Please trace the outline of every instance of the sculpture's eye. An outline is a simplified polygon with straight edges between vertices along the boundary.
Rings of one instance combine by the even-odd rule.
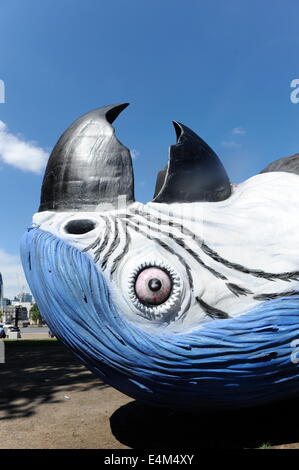
[[[149,267],[142,270],[138,275],[136,279],[135,286],[135,291],[136,295],[140,302],[146,305],[159,305],[165,302],[169,297],[171,293],[172,289],[172,280],[169,274],[164,270],[160,268],[156,267]]]
[[[91,231],[95,228],[96,224],[95,221],[94,221],[87,219],[79,219],[75,220],[72,220],[67,223],[64,228],[65,231],[70,234],[79,235],[87,233]]]
[[[128,293],[130,299],[138,311],[138,314],[150,320],[169,320],[170,314],[175,318],[180,308],[182,300],[181,296],[182,292],[182,280],[174,268],[160,260],[152,260],[144,262],[138,266],[129,274],[128,283]]]

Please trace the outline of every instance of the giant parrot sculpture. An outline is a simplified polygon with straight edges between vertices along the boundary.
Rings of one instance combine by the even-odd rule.
[[[21,242],[21,257],[27,279],[44,319],[57,337],[99,378],[127,395],[154,405],[185,409],[203,408],[212,410],[247,407],[299,395],[299,367],[296,349],[299,345],[299,155],[273,162],[261,173],[239,184],[232,184],[215,152],[188,127],[174,121],[177,141],[170,149],[167,167],[159,172],[153,201],[145,204],[134,201],[134,185],[130,151],[115,138],[112,123],[127,104],[119,104],[100,108],[87,113],[74,122],[59,139],[50,156],[42,185],[40,206]]]

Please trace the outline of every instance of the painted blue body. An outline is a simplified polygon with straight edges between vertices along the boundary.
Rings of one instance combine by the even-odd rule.
[[[66,344],[84,364],[104,381],[128,395],[152,404],[180,408],[204,408],[221,409],[251,406],[289,397],[299,394],[299,364],[295,363],[296,351],[294,340],[299,339],[299,296],[287,297],[264,302],[258,307],[234,319],[214,320],[187,334],[156,333],[151,335],[124,320],[116,310],[109,296],[109,291],[101,273],[88,256],[49,233],[33,227],[23,237],[21,251],[23,264],[28,281],[44,318],[54,334]]]

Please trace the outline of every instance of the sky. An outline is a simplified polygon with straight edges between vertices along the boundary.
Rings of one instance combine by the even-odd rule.
[[[38,208],[41,182],[48,156],[59,137],[75,118],[94,108],[114,103],[129,102],[130,106],[122,113],[114,124],[118,139],[132,150],[135,179],[135,199],[144,202],[152,200],[157,172],[166,165],[169,146],[176,143],[172,120],[182,122],[199,134],[219,154],[232,182],[240,182],[259,172],[273,160],[299,152],[299,107],[295,88],[291,88],[291,82],[299,78],[299,44],[298,25],[299,3],[295,0],[267,0],[263,2],[252,0],[90,0],[1,0],[0,9],[0,205],[1,209],[0,268],[4,282],[4,296],[11,297],[21,290],[28,290],[19,259],[20,239]]]

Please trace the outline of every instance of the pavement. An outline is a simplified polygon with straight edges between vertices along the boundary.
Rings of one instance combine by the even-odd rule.
[[[46,332],[39,333],[39,332],[36,333],[31,331],[29,332],[24,332],[26,333],[21,332],[21,338],[18,338],[22,340],[27,339],[44,339],[49,338],[47,330]]]
[[[19,340],[5,340],[5,364],[0,364],[0,441],[2,449],[117,449],[129,447],[115,438],[111,430],[110,417],[118,409],[133,400],[128,397],[106,385],[79,363],[69,351],[59,342],[55,339],[39,340],[35,337],[33,341]]]
[[[187,449],[198,452],[202,449],[227,449],[274,448],[282,449],[299,448],[299,429],[297,422],[299,398],[255,408],[232,411],[209,413],[202,411],[185,412],[174,410],[156,408],[136,401],[102,382],[75,359],[73,355],[56,339],[33,340],[5,340],[5,364],[0,363],[0,441],[2,449],[137,449],[165,450]]]
[[[18,339],[44,339],[49,337],[48,334],[49,328],[47,327],[26,327],[24,328],[20,328],[21,336],[22,337]],[[9,337],[9,331],[8,333],[8,339]]]

